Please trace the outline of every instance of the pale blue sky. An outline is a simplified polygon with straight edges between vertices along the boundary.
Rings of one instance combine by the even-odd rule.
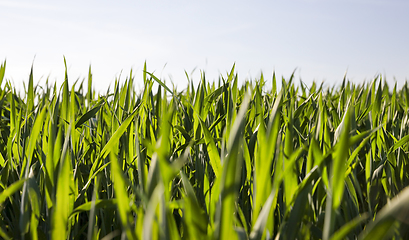
[[[259,77],[261,70],[269,80],[273,71],[279,76],[289,77],[296,67],[296,77],[309,84],[314,80],[332,85],[341,81],[346,71],[349,79],[355,82],[370,81],[376,74],[384,74],[390,83],[397,81],[400,87],[409,76],[409,0],[326,0],[248,1],[75,1],[39,1],[0,0],[0,61],[7,59],[6,77],[18,85],[27,80],[31,65],[34,59],[35,82],[44,83],[47,76],[61,84],[64,76],[63,54],[66,56],[71,82],[85,77],[91,64],[97,90],[105,91],[122,70],[122,79],[133,69],[140,87],[143,64],[146,59],[149,70],[168,82],[173,81],[181,91],[187,82],[184,71],[190,72],[196,68],[193,79],[196,83],[199,79],[200,70],[205,70],[208,80],[218,79],[219,72],[225,74],[235,61],[240,80]]]

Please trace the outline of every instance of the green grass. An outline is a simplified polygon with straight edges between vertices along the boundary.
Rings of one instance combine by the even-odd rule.
[[[409,88],[406,83],[401,89],[392,88],[379,76],[369,83],[355,84],[344,79],[341,85],[327,88],[314,83],[310,86],[294,83],[294,76],[277,82],[275,75],[271,81],[272,88],[267,88],[263,77],[239,85],[234,66],[229,73],[215,82],[206,81],[204,75],[196,87],[190,80],[183,91],[173,90],[144,67],[142,93],[135,92],[133,73],[121,84],[116,80],[113,91],[104,95],[95,93],[90,68],[86,86],[81,81],[69,86],[67,73],[62,86],[50,85],[40,87],[33,84],[33,69],[22,97],[4,75],[6,67],[5,61],[0,68],[0,237],[4,239],[271,239],[408,239],[409,190],[408,127]]]

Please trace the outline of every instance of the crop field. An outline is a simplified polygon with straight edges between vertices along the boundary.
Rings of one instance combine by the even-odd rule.
[[[91,68],[87,79],[69,84],[66,70],[64,83],[60,86],[48,82],[43,86],[33,84],[33,68],[22,95],[4,76],[7,67],[4,61],[0,69],[0,238],[5,239],[319,239],[409,239],[409,209],[409,118],[409,86],[389,86],[380,76],[367,83],[355,84],[345,79],[338,86],[328,87],[314,83],[309,86],[296,82],[293,75],[289,79],[261,78],[245,81],[241,86],[234,68],[214,82],[207,81],[204,73],[196,86],[187,74],[188,82],[182,91],[177,91],[148,71],[145,63],[143,75],[134,78],[132,73],[121,83],[117,80],[112,89],[103,94],[94,92]],[[139,92],[135,91],[136,79],[145,87]]]

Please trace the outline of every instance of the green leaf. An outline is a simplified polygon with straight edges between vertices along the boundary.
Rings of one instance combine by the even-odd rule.
[[[4,78],[6,65],[6,59],[4,62],[0,67],[0,88],[2,83],[2,82]]]
[[[33,65],[31,68],[29,79],[29,81],[27,93],[27,116],[32,110],[33,112],[34,100],[34,96],[33,79]]]
[[[346,166],[347,161],[349,152],[349,146],[350,146],[349,142],[350,136],[349,137],[350,123],[350,109],[348,108],[344,115],[344,117],[338,129],[342,132],[335,150],[334,154],[334,158],[332,170],[332,185],[333,205],[333,209],[337,209],[340,205],[342,200],[344,189],[344,182]]]
[[[363,214],[358,216],[351,221],[342,226],[342,227],[331,236],[330,240],[339,240],[346,239],[348,234],[356,228],[360,226],[362,224],[369,218],[368,214]]]
[[[77,121],[75,125],[75,129],[76,128],[80,127],[83,123],[87,121],[93,117],[94,117],[104,104],[105,103],[104,100],[100,100],[93,108],[81,116]]]
[[[91,210],[92,206],[92,204],[95,204],[95,210],[112,208],[116,206],[117,206],[117,199],[115,198],[113,199],[98,199],[93,202],[91,201],[85,203],[77,207],[71,212],[70,217],[70,218],[74,217],[82,212],[86,212]]]
[[[122,226],[126,233],[128,239],[136,239],[135,233],[132,231],[130,215],[131,213],[130,203],[126,189],[128,184],[126,183],[125,178],[121,169],[119,165],[117,156],[113,153],[111,153],[110,156],[111,168],[114,187],[118,210]]]
[[[29,201],[31,209],[31,218],[29,222],[30,226],[30,230],[31,238],[34,239],[38,239],[38,228],[40,217],[41,207],[40,209],[41,203],[41,194],[38,186],[36,180],[35,182],[34,174],[35,173],[31,172],[30,177],[28,181],[28,193]]]
[[[395,151],[399,148],[405,144],[409,141],[409,135],[407,135],[403,137],[398,141],[389,149],[388,154]]]
[[[235,201],[239,187],[239,183],[242,164],[242,153],[240,153],[242,137],[244,133],[244,126],[246,114],[250,99],[249,95],[246,95],[241,105],[239,112],[231,129],[227,149],[228,153],[223,162],[223,171],[221,185],[221,204],[219,209],[217,212],[217,229],[215,232],[215,237],[222,239],[237,239],[237,234],[233,227],[233,216],[235,209]]]
[[[52,219],[51,233],[53,239],[57,239],[62,237],[65,238],[68,236],[68,218],[71,212],[71,201],[72,196],[70,196],[70,183],[72,175],[72,170],[69,151],[68,152],[69,139],[70,135],[67,134],[64,142],[63,151],[60,162],[59,177],[58,177],[55,200],[55,208],[53,212]],[[67,133],[69,133],[71,127],[70,125]]]
[[[206,145],[207,145],[210,163],[217,178],[218,176],[219,178],[222,167],[221,164],[221,161],[218,150],[216,146],[212,136],[208,129],[207,129],[205,124],[201,118],[199,117],[201,128],[205,136]]]
[[[141,105],[138,105],[138,106],[125,120],[120,126],[114,133],[110,139],[101,151],[100,155],[100,159],[103,159],[107,157],[114,147],[114,146],[118,145],[120,137],[124,134],[127,129],[129,125],[133,120],[133,119],[138,112],[138,110]]]
[[[374,239],[387,239],[389,234],[391,233],[391,228],[395,227],[397,222],[403,223],[407,223],[407,217],[409,213],[409,205],[407,204],[409,200],[409,187],[406,187],[397,195],[385,206],[382,208],[376,216],[374,221],[368,224],[365,230],[359,237],[359,239],[367,240]]]
[[[155,219],[156,212],[160,201],[163,196],[163,190],[164,192],[163,185],[158,183],[152,192],[151,197],[148,203],[144,217],[143,224],[143,228],[142,239],[157,239],[159,235],[158,233],[159,229],[158,228],[157,219]]]
[[[268,218],[270,211],[275,195],[275,191],[272,191],[259,214],[257,219],[250,234],[250,239],[253,240],[258,240],[262,238]]]
[[[3,169],[5,166],[6,162],[2,154],[0,152],[0,165]]]
[[[208,223],[206,214],[200,206],[195,194],[194,190],[185,174],[181,170],[180,174],[182,178],[183,185],[187,196],[184,198],[185,204],[185,208],[184,208],[186,216],[185,217],[185,223],[188,230],[189,235],[191,239],[204,239],[207,234],[207,227]]]
[[[24,183],[28,180],[24,178],[20,180],[16,182],[15,182],[6,188],[5,190],[0,193],[0,205],[3,204],[3,203],[6,199],[10,197],[16,192],[22,188],[24,184]]]
[[[335,223],[335,212],[340,205],[343,197],[345,182],[344,184],[345,177],[346,165],[349,153],[350,139],[349,133],[350,129],[350,108],[347,108],[342,121],[338,127],[336,131],[337,138],[338,140],[335,146],[335,151],[333,154],[332,177],[330,182],[331,184],[331,188],[327,194],[326,207],[323,235],[323,240],[329,239],[333,232]]]
[[[29,168],[31,164],[31,161],[33,156],[34,150],[37,144],[38,137],[40,134],[41,129],[42,131],[46,111],[48,107],[44,107],[38,115],[35,120],[34,125],[31,130],[30,137],[28,145],[27,154],[27,161],[23,165],[22,170],[20,176],[21,177],[23,176],[28,177],[29,172]]]

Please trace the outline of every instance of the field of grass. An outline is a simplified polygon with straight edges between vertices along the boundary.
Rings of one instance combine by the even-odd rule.
[[[91,69],[87,80],[69,86],[67,73],[63,85],[33,86],[33,69],[22,97],[4,76],[6,65],[5,61],[0,67],[0,238],[7,239],[335,239],[409,239],[409,191],[408,127],[409,88],[406,83],[402,88],[391,87],[379,77],[368,83],[357,85],[344,79],[340,86],[325,88],[321,85],[294,84],[294,78],[276,80],[274,75],[269,89],[263,77],[238,85],[238,78],[233,66],[230,73],[215,82],[206,81],[204,75],[196,87],[190,80],[184,91],[175,91],[144,68],[142,80],[145,89],[140,93],[135,92],[132,72],[123,84],[116,82],[113,91],[97,95],[94,90]]]

